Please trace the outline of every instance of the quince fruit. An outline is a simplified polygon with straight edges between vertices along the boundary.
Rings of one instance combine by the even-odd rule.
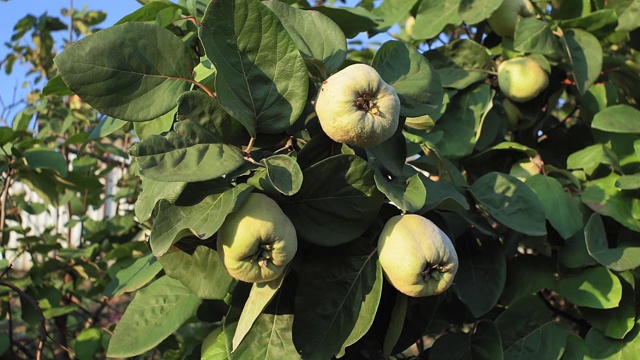
[[[297,238],[296,231],[292,223],[274,200],[264,194],[252,193],[238,209],[228,215],[218,231],[217,248],[221,260],[231,276],[238,280],[251,283],[267,282],[278,278],[283,272],[287,265],[293,258],[297,250]]]
[[[548,86],[549,78],[547,73],[535,60],[525,57],[519,57],[503,61],[498,67],[498,81],[499,87],[506,97],[513,101],[521,103],[531,100],[540,94]]]
[[[458,268],[458,258],[453,245],[448,236],[431,221],[419,215],[409,214],[395,216],[389,219],[385,225],[378,239],[378,246],[379,260],[386,278],[397,290],[411,297],[422,297],[440,294],[451,286]]]
[[[324,81],[318,95],[315,105],[316,113],[323,131],[334,141],[364,148],[375,146],[390,138],[395,132],[399,124],[400,102],[399,98],[393,87],[385,82],[373,67],[363,64],[353,64],[334,74]]]

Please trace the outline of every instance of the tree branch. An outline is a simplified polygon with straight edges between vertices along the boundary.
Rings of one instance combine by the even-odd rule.
[[[41,360],[42,356],[43,348],[47,338],[47,332],[45,318],[41,308],[37,302],[29,295],[15,285],[9,282],[5,281],[0,281],[0,286],[4,286],[10,288],[19,295],[21,299],[27,300],[40,316],[40,331],[39,338],[36,355],[36,360]]]

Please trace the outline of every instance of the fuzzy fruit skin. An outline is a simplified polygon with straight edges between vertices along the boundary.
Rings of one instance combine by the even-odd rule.
[[[513,101],[521,103],[531,100],[540,94],[548,85],[549,80],[548,75],[536,61],[525,57],[519,57],[510,59],[502,62],[498,67],[498,79],[499,87],[506,97]]]
[[[449,237],[431,221],[421,216],[413,214],[394,216],[388,220],[379,236],[378,245],[379,260],[386,278],[397,290],[411,297],[422,297],[440,294],[446,290],[452,283],[458,268],[458,258],[453,245]],[[423,273],[428,269],[428,274]]]
[[[502,4],[496,9],[488,19],[488,22],[493,31],[500,36],[513,38],[515,31],[516,24],[518,16],[527,17],[533,16],[535,13],[535,9],[529,0],[504,0]]]
[[[365,64],[355,64],[347,67],[331,76],[324,81],[318,95],[315,106],[317,116],[324,132],[334,141],[365,148],[371,147],[381,143],[391,137],[395,132],[399,124],[400,101],[395,90],[383,80],[375,69]],[[358,99],[369,93],[370,100],[375,106],[368,110],[360,108],[357,104]]]
[[[284,270],[286,266],[293,258],[297,250],[297,236],[294,226],[275,201],[265,195],[257,193],[251,193],[239,209],[227,216],[223,224],[218,231],[217,248],[219,255],[230,275],[234,278],[245,282],[254,283],[270,281],[276,279]],[[255,256],[260,253],[260,257]]]

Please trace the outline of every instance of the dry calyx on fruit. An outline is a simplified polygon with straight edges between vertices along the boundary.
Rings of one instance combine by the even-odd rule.
[[[531,100],[540,94],[548,86],[549,80],[547,72],[533,59],[526,57],[519,57],[503,61],[498,67],[498,84],[500,89],[506,97],[513,101],[521,103]]]
[[[225,267],[233,278],[246,282],[255,283],[270,281],[279,277],[293,258],[297,250],[297,236],[294,226],[275,201],[266,195],[258,193],[251,193],[240,207],[235,211],[229,214],[218,231],[217,244],[218,253]]]
[[[458,258],[453,244],[447,235],[431,221],[419,215],[409,214],[394,216],[387,221],[378,239],[378,248],[379,260],[386,278],[397,290],[409,296],[416,297],[422,297],[440,294],[451,286],[458,268]]]
[[[500,36],[505,37],[512,37],[514,36],[516,24],[519,16],[524,17],[530,17],[535,15],[535,9],[529,0],[504,0],[500,6],[491,14],[487,21],[494,32]]]
[[[324,81],[318,95],[315,105],[317,117],[324,132],[333,140],[337,142],[366,148],[377,145],[390,138],[396,131],[399,123],[400,101],[396,92],[393,87],[385,82],[373,67],[363,64],[353,64],[334,74]]]

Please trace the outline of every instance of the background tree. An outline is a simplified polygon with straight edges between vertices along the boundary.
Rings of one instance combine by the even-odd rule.
[[[104,352],[102,341],[110,332],[109,326],[121,315],[123,298],[106,298],[103,293],[114,296],[110,273],[127,266],[147,251],[144,242],[131,241],[140,237],[142,227],[134,221],[131,205],[137,197],[139,182],[129,171],[129,158],[127,150],[133,140],[123,123],[109,129],[97,124],[114,122],[50,80],[58,72],[52,60],[63,47],[58,39],[64,36],[67,44],[96,31],[97,27],[105,18],[104,11],[70,10],[63,12],[63,18],[43,14],[39,16],[28,15],[19,20],[12,36],[5,44],[9,52],[1,62],[6,73],[11,73],[16,66],[26,66],[31,90],[26,99],[4,106],[2,114],[0,166],[2,170],[2,189],[0,196],[1,259],[0,298],[3,330],[0,334],[0,353],[4,358],[47,359],[92,359]],[[19,110],[10,122],[7,117]]]
[[[122,270],[112,268],[113,287],[106,288],[107,296],[139,288],[109,339],[108,357],[152,356],[215,359],[276,358],[382,358],[409,356],[425,359],[452,358],[633,358],[640,347],[637,287],[640,238],[639,166],[640,156],[638,93],[638,5],[633,1],[424,0],[361,2],[352,8],[323,2],[239,0],[148,2],[113,26],[79,40],[54,58],[59,74],[49,80],[45,89],[58,96],[73,93],[103,115],[95,138],[110,137],[113,129],[125,130],[137,140],[129,150],[134,160],[131,169],[142,178],[142,191],[135,204],[136,221],[151,229],[147,243],[150,251]],[[397,94],[400,101],[399,127],[389,140],[366,148],[334,142],[322,129],[315,100],[332,75],[354,63],[368,63]],[[441,295],[407,297],[388,282],[378,258],[377,242],[386,222],[402,213],[428,218],[453,241],[458,261],[454,284]],[[232,279],[216,237],[227,218],[236,219],[250,193],[261,193],[276,201],[297,232],[297,250],[281,276],[269,282],[248,283]],[[347,46],[347,39],[387,32],[396,37],[377,46]],[[248,257],[269,264],[270,244],[254,242]],[[367,91],[354,100],[354,111],[376,110],[375,99]],[[497,30],[495,14],[510,15],[502,21],[516,24]],[[429,263],[424,275],[442,270],[440,264]],[[341,117],[348,107],[336,107],[334,117]],[[358,90],[362,83],[344,84]]]

